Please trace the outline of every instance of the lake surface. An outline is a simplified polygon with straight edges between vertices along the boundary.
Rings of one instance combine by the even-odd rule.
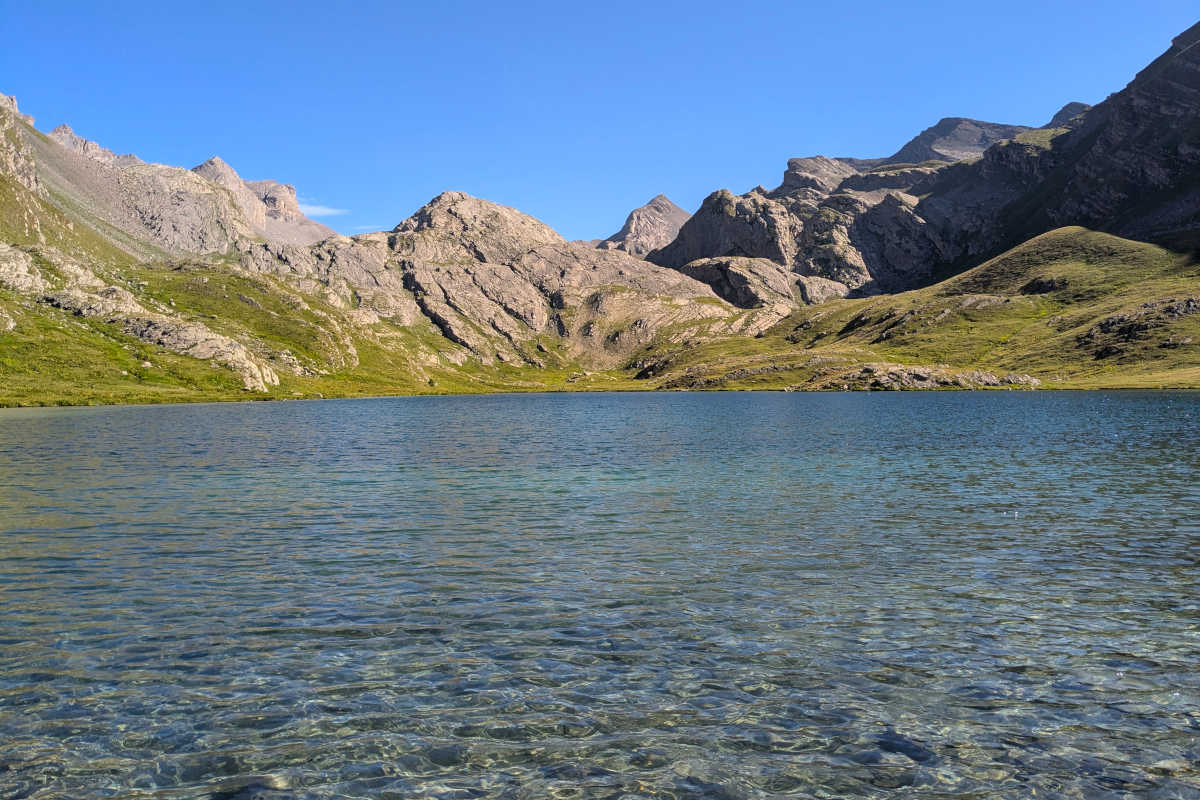
[[[1200,797],[1200,393],[920,393],[916,394],[641,394],[501,396],[0,411],[0,798],[331,798]]]

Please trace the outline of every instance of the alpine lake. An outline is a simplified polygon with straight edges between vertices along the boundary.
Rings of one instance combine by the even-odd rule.
[[[1200,392],[991,392],[865,394],[673,393],[503,395],[164,406],[4,410],[0,414],[0,798],[613,798],[1200,798]]]

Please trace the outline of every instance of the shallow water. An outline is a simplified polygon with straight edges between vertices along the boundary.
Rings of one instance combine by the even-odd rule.
[[[990,393],[914,394],[639,394],[508,396],[0,411],[0,797],[278,798],[307,797],[563,798],[956,797],[1200,797],[1200,393]]]

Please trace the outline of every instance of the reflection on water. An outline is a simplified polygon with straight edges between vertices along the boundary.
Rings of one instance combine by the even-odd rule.
[[[0,797],[371,797],[510,798],[1005,797],[1200,797],[1200,394],[959,393],[904,395],[610,395],[425,398],[299,403],[0,412]]]

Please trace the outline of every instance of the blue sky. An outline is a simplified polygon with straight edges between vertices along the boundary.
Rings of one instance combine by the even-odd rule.
[[[64,122],[108,147],[160,162],[190,167],[218,154],[248,179],[271,178],[295,184],[306,202],[338,213],[320,218],[344,233],[389,229],[441,190],[456,189],[520,208],[552,225],[568,238],[596,238],[615,232],[628,211],[662,191],[691,211],[714,189],[777,185],[788,157],[807,155],[885,156],[943,116],[967,116],[1000,122],[1042,124],[1066,101],[1097,102],[1122,87],[1198,17],[1194,0],[1054,2],[1039,4],[767,2],[742,6],[726,2],[442,2],[438,3],[210,2],[182,9],[171,3],[34,3],[0,0],[6,44],[0,50],[0,92],[15,95],[44,131]]]

